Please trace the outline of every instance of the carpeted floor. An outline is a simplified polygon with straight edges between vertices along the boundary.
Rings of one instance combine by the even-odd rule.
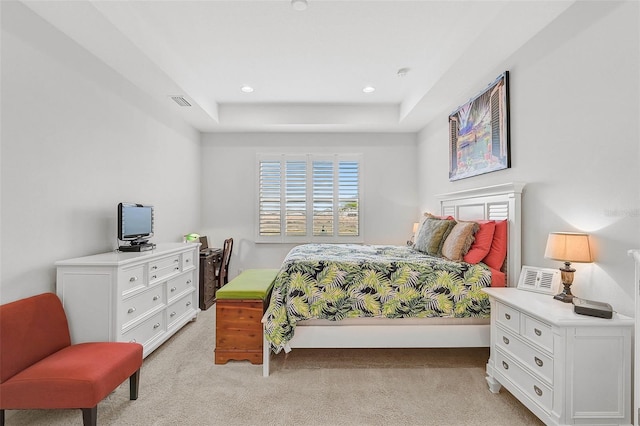
[[[271,377],[262,378],[262,368],[243,361],[219,365],[212,363],[215,343],[215,306],[199,315],[197,321],[190,323],[146,359],[142,367],[139,400],[129,401],[128,380],[98,405],[98,425],[387,425],[543,425],[537,418],[504,389],[498,394],[492,394],[487,387],[484,370],[489,354],[488,349],[364,349],[348,350],[294,349],[287,357],[283,353],[272,357]],[[81,410],[26,410],[22,411],[7,411],[6,425],[82,425]]]

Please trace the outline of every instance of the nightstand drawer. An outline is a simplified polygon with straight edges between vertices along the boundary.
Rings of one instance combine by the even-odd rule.
[[[523,324],[522,335],[533,343],[553,353],[553,337],[552,328],[548,325],[526,315],[522,315],[521,320]]]
[[[515,385],[547,412],[551,411],[553,399],[553,390],[534,376],[530,374],[515,361],[498,350],[496,356],[496,368]]]
[[[515,309],[501,303],[497,303],[497,314],[496,321],[503,326],[511,330],[516,333],[520,333],[520,313]]]
[[[523,342],[520,337],[498,326],[496,337],[496,345],[506,353],[517,359],[525,365],[539,377],[550,385],[553,385],[553,359]]]

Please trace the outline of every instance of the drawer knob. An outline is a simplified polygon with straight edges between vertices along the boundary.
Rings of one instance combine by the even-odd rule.
[[[539,396],[542,396],[543,395],[543,391],[538,387],[535,385],[534,384],[534,389],[535,393]]]
[[[170,291],[172,292],[176,291],[177,288],[175,286],[171,288]]]
[[[176,271],[180,269],[179,267],[175,267],[174,270],[176,270]]]
[[[178,263],[180,261],[178,259],[174,259],[174,263]]]
[[[155,279],[157,278],[157,275],[154,275],[150,278]]]
[[[505,344],[509,344],[510,341],[509,340],[506,336],[503,336],[503,341]]]
[[[133,277],[130,277],[129,281],[132,282],[138,281],[136,280],[139,279],[135,276],[131,276]]]
[[[154,324],[153,328],[156,329],[160,327],[160,323],[155,323],[157,324]]]
[[[504,361],[502,361],[503,368],[506,370],[510,369],[509,368],[509,365]]]
[[[188,258],[184,261],[187,263],[191,262],[190,261],[190,259]]]
[[[191,284],[192,282],[192,280],[190,279],[189,280],[188,279],[186,283],[188,284]]]
[[[543,361],[537,357],[534,357],[535,363],[540,367],[544,366],[543,365]]]
[[[176,312],[175,311],[170,313],[170,317],[172,317],[176,315]]]
[[[505,313],[505,317],[508,321],[509,320],[511,319],[511,315],[507,313]]]
[[[129,308],[127,312],[130,313],[132,313],[136,311],[136,308],[134,307],[130,307],[132,308]]]
[[[158,294],[157,296],[156,294],[152,299],[153,301],[157,301],[159,298]]]
[[[130,340],[129,343],[137,343],[137,341],[134,337],[134,339]]]
[[[159,269],[158,268],[157,266],[154,266],[150,269],[155,270]]]
[[[191,305],[191,301],[190,301],[186,303],[186,306],[190,306]]]
[[[537,336],[541,336],[542,332],[542,331],[536,328],[535,327],[534,331]]]

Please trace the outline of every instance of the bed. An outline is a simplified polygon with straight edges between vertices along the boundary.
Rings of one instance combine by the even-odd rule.
[[[453,261],[426,254],[424,248],[417,250],[408,246],[328,244],[309,244],[296,247],[288,254],[276,279],[269,307],[263,318],[264,330],[263,376],[269,376],[269,360],[271,352],[289,351],[293,348],[383,348],[438,347],[488,347],[490,343],[489,322],[489,301],[480,288],[499,285],[515,286],[521,266],[520,250],[521,244],[521,197],[524,184],[510,183],[440,195],[440,217],[429,217],[429,222],[444,226],[444,222],[487,221],[505,224],[506,255],[493,270],[482,262],[472,264],[462,261]]]

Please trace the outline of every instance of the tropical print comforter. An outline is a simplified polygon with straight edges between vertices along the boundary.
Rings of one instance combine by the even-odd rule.
[[[474,265],[426,255],[407,246],[336,244],[306,244],[294,248],[287,255],[275,280],[270,303],[265,316],[265,336],[275,354],[279,352],[293,336],[297,321],[312,319],[338,320],[354,317],[378,317],[393,318],[416,317],[489,317],[489,297],[480,289],[491,285],[491,272],[482,264]]]

